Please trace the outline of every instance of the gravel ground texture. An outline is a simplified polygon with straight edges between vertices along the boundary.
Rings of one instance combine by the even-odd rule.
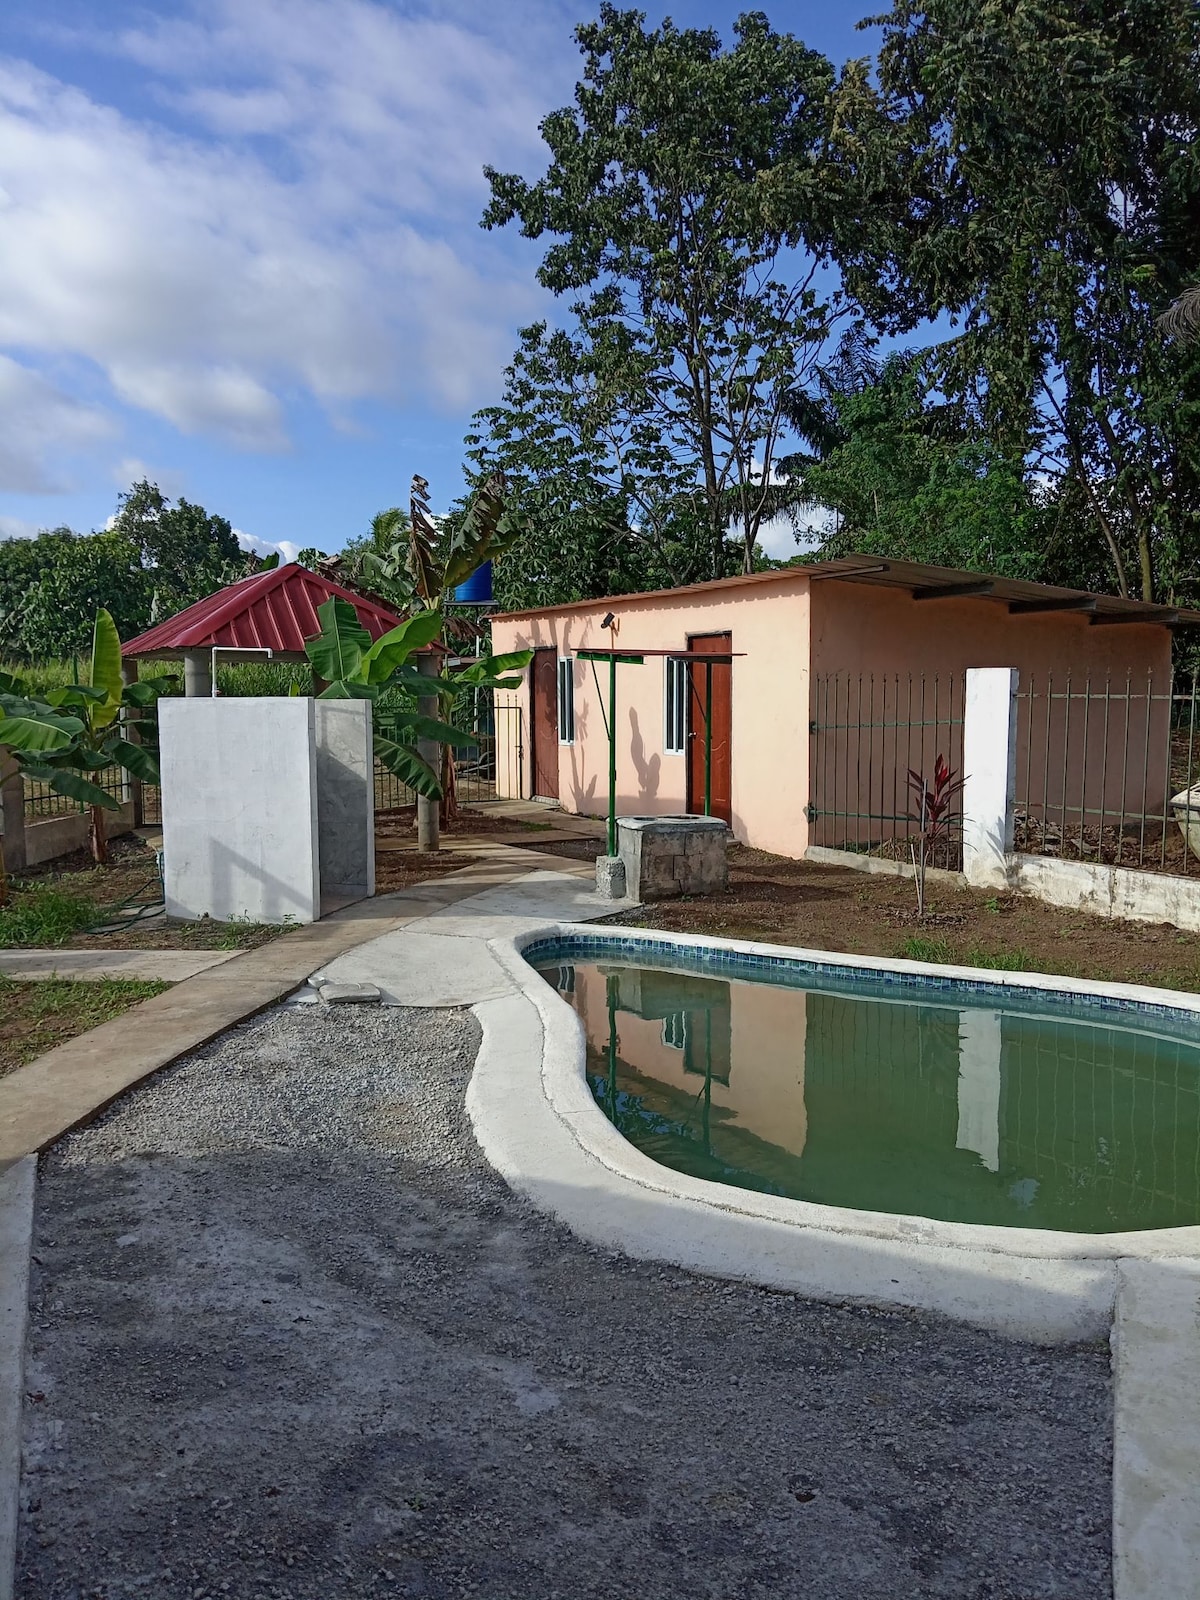
[[[44,1158],[38,1193],[18,1600],[346,1600],[473,1595],[490,1600],[910,1600],[1096,1600],[1110,1593],[1110,1391],[1107,1347],[1037,1349],[917,1315],[828,1306],[592,1251],[513,1196],[478,1153],[462,1105],[479,1031],[468,1012],[283,1007],[262,1015],[155,1078]]]

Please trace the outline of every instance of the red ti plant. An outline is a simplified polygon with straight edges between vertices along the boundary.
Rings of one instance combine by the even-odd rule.
[[[942,755],[937,754],[932,781],[913,769],[908,770],[908,786],[915,799],[916,810],[909,815],[919,824],[918,843],[910,846],[914,865],[919,919],[923,919],[926,911],[925,884],[926,868],[936,847],[949,839],[961,819],[951,814],[954,803],[962,793],[967,778],[953,773]]]

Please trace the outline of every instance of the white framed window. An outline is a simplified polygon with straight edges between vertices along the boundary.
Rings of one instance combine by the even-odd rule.
[[[686,661],[667,657],[665,661],[664,749],[666,753],[683,754],[686,748],[688,680]]]
[[[575,736],[573,665],[570,657],[558,659],[558,737],[560,744],[573,744]]]
[[[685,1050],[688,1039],[688,1014],[682,1011],[668,1014],[662,1021],[661,1037],[663,1045],[680,1050]]]

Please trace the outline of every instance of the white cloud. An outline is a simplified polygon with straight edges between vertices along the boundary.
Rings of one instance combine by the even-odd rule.
[[[111,420],[101,411],[70,396],[40,374],[0,352],[0,489],[20,493],[51,493],[66,487],[68,464],[75,455],[89,450],[113,432]]]
[[[111,479],[121,491],[128,491],[133,484],[146,481],[156,484],[168,499],[177,499],[186,487],[186,481],[183,473],[169,467],[156,467],[137,457],[123,457],[112,467]]]
[[[41,530],[40,526],[22,519],[5,515],[0,515],[0,541],[23,538],[34,538]]]
[[[162,122],[140,121],[20,61],[0,58],[0,342],[26,365],[24,411],[38,443],[96,437],[103,420],[94,405],[70,401],[50,384],[35,396],[33,366],[74,371],[79,383],[163,419],[184,433],[203,434],[256,452],[286,449],[288,404],[308,395],[341,420],[357,402],[381,400],[456,411],[484,397],[511,351],[513,323],[534,308],[526,260],[518,270],[509,241],[480,233],[484,164],[537,166],[537,118],[569,90],[575,59],[563,28],[562,90],[548,88],[554,65],[491,41],[477,22],[409,15],[373,0],[200,0],[189,20],[164,18],[118,36],[81,41],[136,61],[165,110]],[[28,440],[16,453],[3,446],[8,487],[51,487],[57,476]],[[0,438],[15,412],[11,395],[0,392]]]
[[[246,533],[238,528],[233,531],[242,549],[260,556],[267,556],[278,552],[283,563],[294,561],[299,553],[300,546],[293,541],[283,540],[274,543]]]

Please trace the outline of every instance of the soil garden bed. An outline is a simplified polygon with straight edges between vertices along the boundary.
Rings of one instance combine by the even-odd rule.
[[[155,852],[136,835],[110,841],[108,865],[96,866],[86,848],[25,871],[12,883],[13,895],[9,908],[0,908],[0,948],[167,949],[179,950],[242,949],[263,944],[283,931],[281,926],[248,922],[187,921],[159,916],[144,922],[128,922],[110,931],[96,931],[116,921],[118,907],[151,906],[162,899]]]
[[[630,925],[846,952],[1060,974],[1091,979],[1139,983],[1200,991],[1200,936],[1170,926],[1111,920],[1056,908],[1029,897],[929,885],[930,913],[922,924],[916,917],[914,886],[910,880],[788,859],[735,845],[729,851],[730,883],[728,891],[703,898],[661,902],[612,919]],[[538,845],[545,853],[587,860],[598,847],[583,839]]]

